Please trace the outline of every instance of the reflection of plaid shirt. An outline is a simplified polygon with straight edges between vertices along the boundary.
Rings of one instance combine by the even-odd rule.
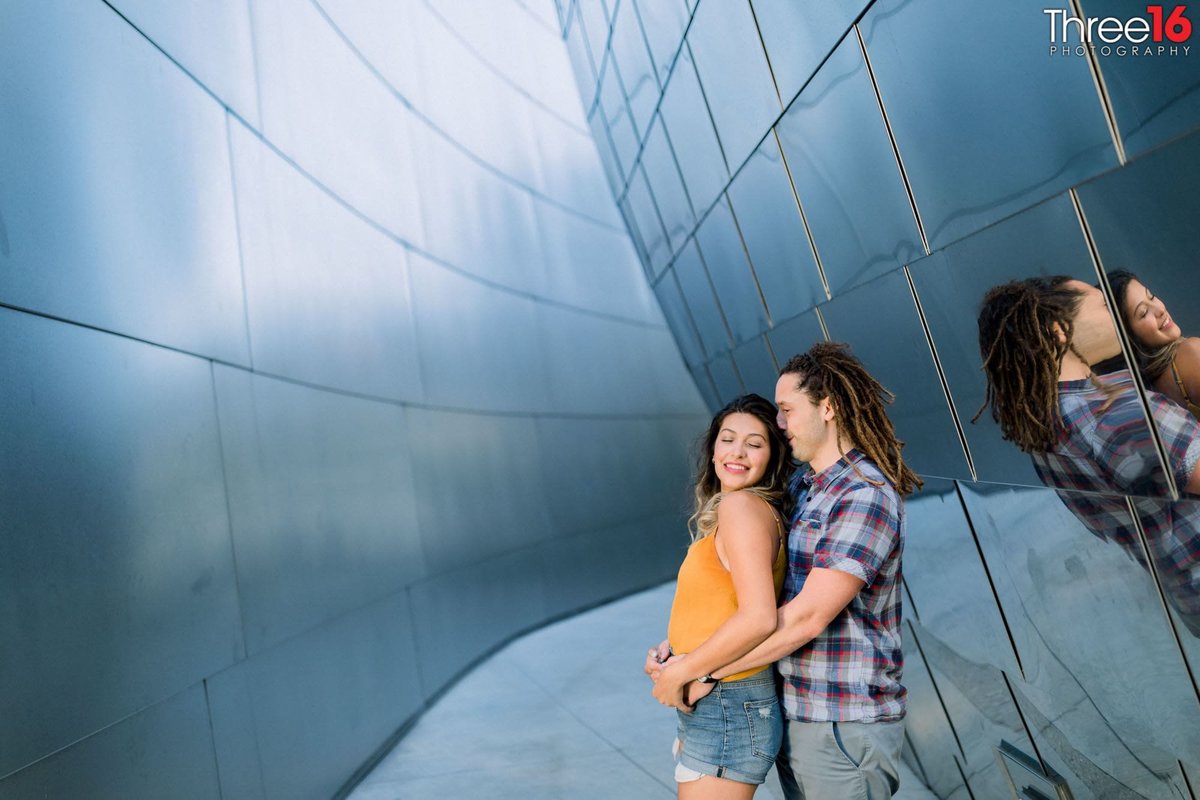
[[[862,578],[866,585],[816,639],[776,663],[783,682],[783,708],[788,719],[807,721],[880,721],[901,719],[905,713],[906,690],[900,683],[903,664],[900,634],[901,612],[901,557],[903,541],[903,502],[873,462],[856,449],[817,475],[810,469],[794,477],[792,487],[797,503],[788,540],[789,566],[784,588],[784,601],[789,601],[799,594],[811,568],[830,568]],[[854,471],[854,465],[864,475],[884,485],[874,486]]]
[[[1170,501],[1163,471],[1131,377],[1126,369],[1101,377],[1112,395],[1111,399],[1088,379],[1058,383],[1060,410],[1068,433],[1052,453],[1035,453],[1032,457],[1038,475],[1045,485],[1058,489],[1059,498],[1095,536],[1119,545],[1144,567],[1145,559],[1124,498],[1113,494],[1131,495],[1168,599],[1194,634],[1200,635],[1200,499],[1188,495],[1177,501]],[[1200,423],[1164,395],[1151,391],[1147,393],[1151,413],[1168,456],[1176,483],[1182,489],[1200,461]]]

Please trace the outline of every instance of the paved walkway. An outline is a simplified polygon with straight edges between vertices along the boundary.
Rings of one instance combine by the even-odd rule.
[[[451,688],[351,795],[352,800],[421,800],[425,798],[477,798],[526,800],[674,798],[675,794],[670,747],[675,731],[675,713],[654,702],[642,669],[646,649],[662,637],[675,585],[669,583],[543,628],[516,641],[495,654]],[[935,798],[906,770],[898,800]],[[773,771],[758,798],[782,798]]]

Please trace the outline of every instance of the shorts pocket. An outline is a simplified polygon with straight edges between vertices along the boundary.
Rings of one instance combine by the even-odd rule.
[[[746,701],[743,704],[747,718],[753,755],[774,763],[782,742],[783,727],[778,698],[774,697],[769,699]]]

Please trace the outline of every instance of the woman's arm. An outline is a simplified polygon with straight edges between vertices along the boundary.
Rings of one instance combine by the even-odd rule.
[[[1174,359],[1174,364],[1183,385],[1184,390],[1192,403],[1200,405],[1200,338],[1191,337],[1183,339],[1176,351]]]
[[[724,552],[737,597],[738,609],[705,642],[682,658],[670,663],[659,672],[653,695],[663,704],[679,707],[683,701],[683,689],[687,683],[737,659],[754,648],[776,629],[777,611],[773,567],[778,551],[778,524],[775,513],[765,501],[753,494],[738,491],[725,496],[717,509],[718,543]]]

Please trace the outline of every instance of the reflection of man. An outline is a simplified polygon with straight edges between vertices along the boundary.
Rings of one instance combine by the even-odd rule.
[[[788,542],[789,568],[776,632],[740,660],[710,673],[716,679],[777,661],[786,726],[783,747],[776,763],[787,798],[890,798],[897,787],[907,690],[902,685],[900,561],[903,541],[903,497],[921,483],[901,459],[901,446],[883,408],[887,393],[842,345],[822,343],[787,362],[775,390],[782,423],[795,458],[809,466],[792,480],[797,502]],[[656,677],[680,697],[685,683],[703,677],[688,671],[686,657],[673,659]]]
[[[1058,490],[1063,503],[1098,537],[1119,544],[1142,565],[1146,562],[1125,500],[1113,494],[1131,495],[1169,600],[1195,635],[1200,634],[1200,501],[1191,497],[1173,502],[1131,373],[1122,369],[1096,379],[1090,366],[1121,354],[1115,327],[1100,290],[1080,281],[1060,276],[1028,279],[995,287],[985,296],[979,316],[980,344],[988,381],[987,400],[1005,438],[1030,453],[1041,481]],[[1154,391],[1146,397],[1179,490],[1200,495],[1200,425],[1184,410]]]

